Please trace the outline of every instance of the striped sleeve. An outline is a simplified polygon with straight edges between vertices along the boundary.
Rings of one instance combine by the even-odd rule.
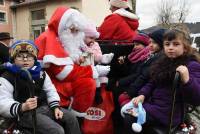
[[[44,81],[43,90],[46,92],[47,96],[47,100],[50,107],[50,108],[59,107],[59,104],[60,98],[55,87],[51,81],[47,73]]]
[[[16,117],[20,114],[21,104],[19,102],[15,101],[13,97],[13,93],[14,89],[11,83],[4,78],[0,77],[0,115],[4,116],[5,117]]]
[[[54,102],[50,102],[49,105],[51,109],[53,109],[57,107],[59,107],[59,101],[52,101]]]
[[[11,106],[10,110],[10,114],[14,117],[18,117],[19,113],[20,115],[21,104],[19,103],[13,103]]]

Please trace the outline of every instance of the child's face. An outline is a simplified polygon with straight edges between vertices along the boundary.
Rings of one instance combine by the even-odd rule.
[[[145,46],[143,44],[136,42],[132,43],[134,44],[134,49],[143,49]]]
[[[35,60],[33,55],[25,52],[23,53],[18,53],[15,58],[14,60],[14,64],[16,64],[16,65],[21,67],[24,68],[28,69],[32,67],[33,67]]]
[[[160,48],[158,44],[151,38],[150,39],[149,47],[152,54],[153,53],[154,53],[160,50]]]
[[[86,36],[84,42],[85,40],[85,44],[88,46],[92,45],[95,41],[95,38],[93,37]]]
[[[183,55],[183,54],[185,50],[183,42],[178,38],[175,39],[171,41],[165,40],[164,43],[164,51],[167,56],[167,57],[172,58],[176,58],[182,55]]]

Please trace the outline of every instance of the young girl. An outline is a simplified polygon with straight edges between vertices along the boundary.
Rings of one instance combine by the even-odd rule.
[[[173,126],[180,124],[183,117],[182,112],[182,104],[185,102],[189,103],[193,105],[200,105],[200,58],[198,53],[191,48],[191,45],[189,35],[182,30],[172,29],[165,33],[164,38],[164,53],[162,57],[152,66],[151,73],[151,81],[144,86],[139,92],[139,96],[133,99],[133,103],[137,106],[139,102],[142,102],[147,114],[147,120],[146,125],[151,124],[160,124],[166,127],[169,125],[169,120],[172,102],[172,85],[176,70],[180,73],[181,79],[180,87],[177,91],[175,109],[173,120]],[[136,119],[128,115],[126,115],[124,120],[126,129],[128,134],[134,133],[131,129],[131,125]]]
[[[85,36],[84,42],[86,45],[86,47],[82,48],[83,50],[84,51],[81,59],[82,61],[81,65],[87,65],[104,64],[109,64],[111,61],[114,55],[113,53],[106,54],[102,54],[101,48],[100,47],[98,43],[98,42],[95,41],[95,39],[99,38],[99,32],[97,32],[95,25],[91,22],[89,22],[84,30]],[[101,83],[106,83],[108,82],[108,78],[105,76],[108,74],[104,74],[106,75],[103,75],[96,80],[96,84],[97,88],[96,89],[95,101],[98,105],[99,104],[103,101],[101,97],[101,93],[100,88]]]

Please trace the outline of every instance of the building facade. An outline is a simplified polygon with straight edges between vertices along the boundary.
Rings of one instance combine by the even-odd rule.
[[[17,0],[21,2],[20,3],[16,3],[11,6],[11,8],[13,12],[13,19],[14,17],[13,24],[13,33],[15,38],[18,39],[34,39],[44,31],[50,18],[52,14],[58,6],[65,6],[75,8],[82,12],[88,18],[94,21],[98,27],[101,23],[102,23],[105,17],[109,14],[110,14],[109,6],[109,0]],[[130,5],[132,5],[131,2],[134,0],[130,0]]]
[[[7,32],[11,33],[12,36],[12,30],[13,28],[12,25],[13,27],[12,22],[12,10],[10,9],[11,1],[7,0],[0,0],[0,32]]]
[[[58,6],[65,6],[75,8],[79,10],[89,18],[95,22],[97,26],[100,25],[103,20],[105,16],[109,14],[109,5],[108,0],[26,0],[23,2],[19,3],[15,3],[15,4],[11,6],[11,8],[13,12],[14,19],[13,24],[13,29],[14,37],[17,39],[34,39],[44,31],[52,14]]]

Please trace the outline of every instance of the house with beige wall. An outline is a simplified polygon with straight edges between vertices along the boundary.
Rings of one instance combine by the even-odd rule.
[[[27,1],[21,3],[17,3],[11,6],[11,8],[13,11],[13,15],[15,19],[14,18],[13,29],[14,37],[17,39],[33,39],[35,38],[44,31],[48,23],[48,21],[57,7],[60,6],[64,6],[77,8],[79,10],[89,18],[93,20],[97,25],[100,25],[103,20],[105,16],[109,14],[109,5],[107,0],[25,0]]]
[[[0,32],[8,32],[12,34],[12,11],[10,9],[11,1],[9,0],[0,0]]]
[[[24,0],[24,2],[18,3],[13,4],[11,7],[13,11],[13,18],[15,18],[13,24],[13,32],[16,39],[33,39],[35,38],[44,31],[46,26],[47,26],[48,21],[57,7],[59,6],[63,6],[72,7],[77,9],[83,13],[87,17],[95,22],[97,26],[99,26],[107,15],[110,14],[109,6],[109,1],[107,0]]]

